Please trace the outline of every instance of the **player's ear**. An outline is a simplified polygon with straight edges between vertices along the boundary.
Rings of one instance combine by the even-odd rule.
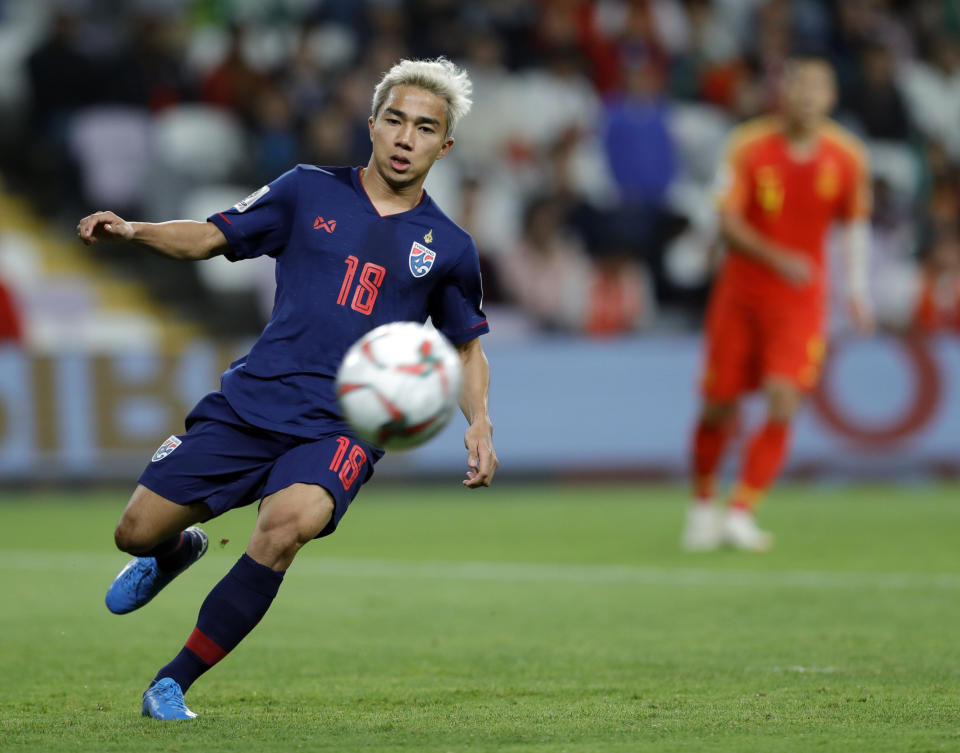
[[[368,118],[368,124],[369,134],[371,142],[373,141],[373,132],[374,124],[375,120],[373,116]]]
[[[451,137],[445,141],[440,150],[438,154],[437,159],[441,159],[449,153],[452,148],[455,140]]]

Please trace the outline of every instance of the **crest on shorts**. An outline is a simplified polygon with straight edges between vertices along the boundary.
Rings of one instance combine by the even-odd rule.
[[[233,207],[237,212],[242,213],[246,210],[270,190],[269,185],[264,185],[236,204]]]
[[[424,277],[431,269],[434,263],[436,256],[436,252],[417,242],[413,242],[409,256],[409,267],[412,275],[417,278]]]
[[[181,445],[182,441],[175,436],[171,435],[157,450],[152,457],[151,462],[156,462],[165,458],[177,448]]]

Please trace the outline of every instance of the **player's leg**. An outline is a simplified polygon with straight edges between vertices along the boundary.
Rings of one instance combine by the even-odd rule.
[[[202,604],[195,628],[180,653],[158,672],[145,696],[144,711],[157,718],[183,718],[154,713],[149,698],[154,689],[170,688],[183,708],[183,694],[198,677],[223,658],[255,627],[273,602],[287,569],[300,549],[312,539],[332,533],[360,488],[373,475],[372,465],[381,456],[370,447],[347,436],[341,436],[302,444],[278,457],[264,488],[266,493],[246,552],[209,594]]]
[[[138,485],[130,499],[115,529],[114,538],[118,549],[136,556],[118,574],[108,590],[105,601],[108,608],[116,614],[126,614],[146,604],[178,575],[199,559],[207,550],[208,541],[205,533],[192,525],[211,518],[211,509],[203,502],[181,505],[163,497],[142,485]]]
[[[736,403],[732,400],[713,400],[705,398],[693,435],[691,446],[691,458],[693,498],[687,510],[682,539],[683,548],[689,551],[709,551],[718,547],[721,539],[721,518],[716,503],[716,476],[728,439],[736,410]]]
[[[298,551],[327,527],[333,516],[335,504],[329,492],[318,485],[298,483],[270,495],[264,499],[246,552],[208,595],[201,606],[195,627],[179,654],[158,672],[145,696],[143,713],[160,718],[149,705],[155,688],[164,688],[164,679],[172,680],[182,696],[198,677],[226,656],[262,619],[276,596],[286,571]]]
[[[738,406],[734,398],[715,399],[705,398],[694,432],[691,453],[691,466],[693,470],[693,491],[695,499],[700,502],[712,502],[716,496],[716,474],[729,438]]]
[[[184,529],[196,523],[203,522],[211,517],[211,509],[204,503],[200,502],[181,505],[163,497],[142,485],[138,485],[123,512],[114,532],[114,537],[117,548],[124,552],[140,556],[157,556],[174,545]]]
[[[186,434],[171,437],[162,444],[141,474],[138,486],[122,515],[115,531],[115,539],[119,549],[138,555],[113,581],[106,598],[108,608],[115,613],[126,613],[145,605],[176,576],[206,552],[207,535],[193,526],[233,507],[256,502],[276,456],[297,443],[289,438],[272,437],[246,424],[232,410],[222,394],[212,393],[202,399],[186,418]]]
[[[773,377],[768,379],[764,387],[767,405],[767,415],[765,421],[750,438],[746,446],[740,477],[732,494],[724,530],[725,539],[734,546],[747,550],[764,551],[772,547],[773,539],[771,534],[758,528],[755,521],[754,512],[764,494],[774,481],[782,467],[788,449],[790,422],[801,401],[801,392],[794,383],[782,378]]]
[[[721,297],[711,300],[705,333],[705,364],[701,387],[703,397],[702,407],[694,429],[690,449],[690,464],[692,475],[693,498],[688,508],[682,540],[683,547],[690,551],[710,551],[721,544],[721,516],[716,504],[716,476],[731,434],[736,414],[738,396],[751,387],[754,376],[751,367],[752,339],[747,310]]]
[[[724,536],[727,542],[741,549],[765,551],[773,545],[773,536],[756,525],[755,510],[778,476],[786,458],[789,444],[791,422],[807,391],[815,385],[824,353],[823,340],[819,331],[819,319],[815,312],[789,311],[782,319],[767,317],[763,369],[765,375],[763,385],[767,408],[765,421],[746,442],[739,478],[733,492],[724,529]]]

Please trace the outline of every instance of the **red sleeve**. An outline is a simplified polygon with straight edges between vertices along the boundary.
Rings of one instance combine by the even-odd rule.
[[[847,221],[851,221],[870,218],[872,211],[872,193],[870,169],[866,151],[862,146],[851,152],[851,176],[843,202],[840,214],[841,218]]]
[[[21,321],[12,297],[6,287],[0,284],[0,341],[5,341],[22,342],[22,328]]]
[[[719,209],[742,215],[746,213],[751,193],[751,178],[748,165],[749,142],[734,138],[728,146],[717,177],[716,191]]]

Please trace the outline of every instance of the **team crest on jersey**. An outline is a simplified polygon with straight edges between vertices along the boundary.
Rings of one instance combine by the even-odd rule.
[[[237,212],[242,213],[263,196],[270,191],[269,185],[265,185],[252,193],[248,196],[233,206],[233,207]]]
[[[409,267],[412,275],[417,278],[424,277],[431,269],[434,263],[436,256],[436,252],[417,242],[413,242],[409,256]]]
[[[152,457],[151,462],[156,462],[165,458],[181,445],[181,440],[175,436],[171,435],[157,450]]]

